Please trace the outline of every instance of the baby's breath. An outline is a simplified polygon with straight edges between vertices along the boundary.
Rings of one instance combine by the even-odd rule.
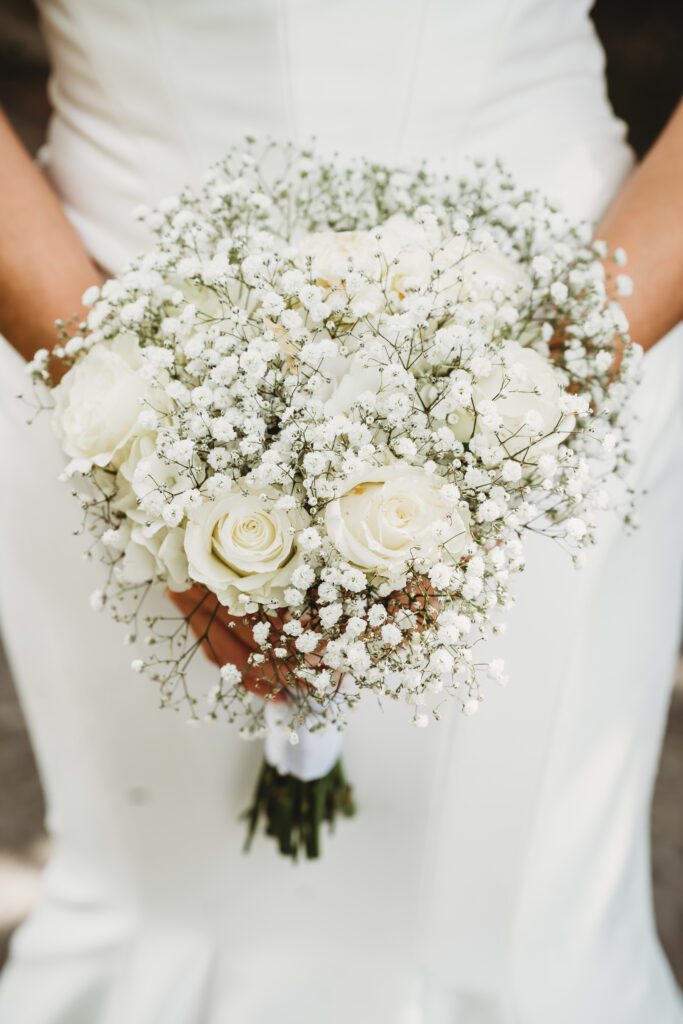
[[[245,737],[263,734],[263,700],[248,693],[236,666],[223,665],[209,694],[199,693],[190,667],[217,616],[247,616],[255,640],[250,673],[272,695],[284,689],[295,711],[291,727],[312,722],[342,726],[363,692],[406,703],[413,723],[423,728],[448,696],[470,715],[482,701],[482,680],[507,681],[503,663],[478,661],[480,645],[512,602],[514,576],[523,566],[527,532],[553,537],[576,557],[594,541],[598,512],[607,505],[605,483],[623,472],[628,462],[628,399],[638,372],[640,351],[629,342],[624,314],[609,298],[600,245],[537,193],[521,190],[499,165],[473,164],[466,175],[447,177],[427,170],[323,159],[313,150],[251,140],[209,171],[201,187],[137,212],[157,241],[110,282],[85,294],[89,318],[61,351],[71,370],[55,391],[55,426],[70,461],[65,474],[84,507],[84,527],[106,572],[92,607],[107,608],[147,645],[132,666],[159,682],[164,705],[189,708],[190,716],[239,719]],[[197,612],[215,594],[219,601],[198,637],[185,616],[145,614],[150,588],[182,589],[201,583]],[[50,383],[49,354],[41,349],[29,368],[37,384]],[[631,281],[619,271],[615,289],[627,295]],[[621,366],[614,369],[614,342],[624,345]]]

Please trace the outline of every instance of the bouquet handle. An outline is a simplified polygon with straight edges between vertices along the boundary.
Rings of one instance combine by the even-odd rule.
[[[307,726],[291,727],[291,712],[286,703],[268,702],[265,709],[266,727],[264,759],[251,806],[245,811],[248,827],[245,850],[250,848],[260,822],[264,821],[266,834],[276,840],[281,854],[297,860],[302,849],[309,860],[320,856],[320,832],[324,822],[332,827],[339,816],[350,817],[355,811],[352,789],[345,777],[341,761],[342,733],[338,730],[311,731]]]

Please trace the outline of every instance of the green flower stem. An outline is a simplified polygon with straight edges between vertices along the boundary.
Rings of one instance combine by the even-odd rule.
[[[252,805],[244,814],[249,826],[244,850],[249,850],[261,819],[265,818],[265,833],[277,841],[281,854],[296,860],[303,849],[308,860],[320,857],[320,832],[322,824],[326,821],[332,829],[339,814],[348,817],[355,813],[352,789],[345,778],[340,759],[328,774],[319,779],[305,782],[291,775],[282,775],[273,767],[264,761],[259,777]]]

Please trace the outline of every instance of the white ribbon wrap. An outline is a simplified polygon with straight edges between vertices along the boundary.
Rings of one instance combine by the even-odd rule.
[[[264,710],[266,723],[265,746],[264,753],[266,761],[282,775],[289,774],[306,783],[323,777],[329,773],[341,756],[343,737],[341,731],[332,727],[311,733],[308,728],[302,726],[292,727],[292,713],[286,702],[267,702]],[[292,743],[290,738],[294,730],[297,734],[298,742]]]

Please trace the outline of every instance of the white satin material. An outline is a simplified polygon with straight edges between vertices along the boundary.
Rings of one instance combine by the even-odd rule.
[[[268,764],[276,768],[281,775],[291,775],[302,781],[307,782],[322,778],[329,773],[341,757],[343,745],[343,735],[341,731],[329,728],[324,731],[312,731],[306,726],[298,726],[293,730],[291,723],[292,718],[291,711],[285,703],[270,703],[265,705],[266,732],[264,743],[264,757]],[[297,739],[292,742],[293,732]]]
[[[219,723],[191,730],[179,715],[159,712],[155,688],[128,669],[136,649],[120,645],[122,630],[89,610],[88,595],[98,584],[99,566],[81,560],[77,505],[56,478],[62,462],[44,417],[29,430],[15,394],[24,383],[21,362],[7,345],[0,347],[1,409],[0,600],[5,636],[44,782],[54,846],[41,904],[16,935],[0,988],[0,1020],[22,1024],[682,1024],[681,1004],[651,918],[648,846],[649,805],[678,641],[683,492],[682,354],[679,330],[646,356],[633,482],[647,491],[640,503],[642,529],[627,539],[612,516],[603,517],[602,542],[580,574],[554,545],[533,539],[507,634],[498,644],[512,676],[507,690],[492,689],[475,719],[447,713],[440,725],[415,731],[406,707],[364,701],[344,739],[344,760],[360,809],[326,841],[323,861],[291,867],[262,836],[246,858],[239,815],[249,802],[261,752]],[[631,158],[606,100],[600,51],[583,0],[107,0],[41,0],[53,68],[49,172],[93,257],[112,271],[146,242],[128,212],[192,181],[247,129],[303,139],[316,133],[322,146],[395,160],[423,156],[456,168],[466,153],[502,156],[524,182],[541,185],[574,213],[595,219],[627,173]],[[214,670],[198,664],[196,686],[209,688]]]

